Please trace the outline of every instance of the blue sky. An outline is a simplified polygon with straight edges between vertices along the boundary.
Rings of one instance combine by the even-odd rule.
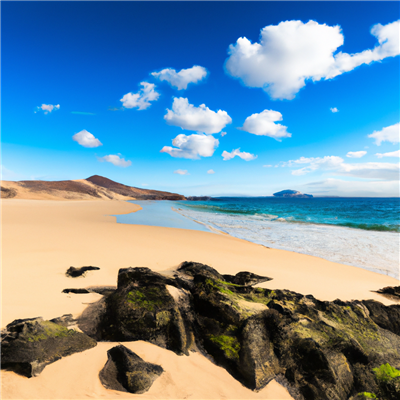
[[[97,174],[128,185],[176,192],[188,195],[268,195],[283,189],[295,189],[316,195],[367,196],[399,196],[399,24],[400,4],[395,2],[298,2],[1,2],[2,56],[2,173],[5,180],[39,179],[44,180],[82,179]]]

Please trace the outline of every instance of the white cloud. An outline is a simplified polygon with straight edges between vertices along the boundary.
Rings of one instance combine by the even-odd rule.
[[[273,167],[273,165],[263,165],[263,167],[268,168]]]
[[[276,124],[275,121],[282,121],[282,115],[280,112],[272,110],[265,110],[260,113],[256,113],[246,118],[242,128],[237,128],[256,135],[268,136],[277,140],[277,141],[281,141],[281,139],[287,137],[291,137],[291,133],[287,132],[287,127],[280,124]]]
[[[220,133],[221,137],[223,137],[228,133],[226,132],[222,132]]]
[[[307,193],[310,192],[316,195],[320,194],[326,196],[349,196],[372,197],[381,197],[386,196],[395,197],[399,197],[399,184],[397,180],[391,181],[353,181],[355,180],[348,181],[330,178],[325,180],[317,182],[311,182],[305,185],[302,191]]]
[[[159,98],[160,94],[154,90],[156,86],[152,83],[144,82],[139,83],[144,87],[138,91],[140,92],[134,93],[129,93],[125,94],[121,100],[120,100],[125,108],[137,108],[141,110],[147,109],[151,104],[150,101],[155,101]]]
[[[375,131],[371,134],[367,136],[370,138],[374,138],[375,140],[375,144],[379,146],[380,146],[383,141],[387,141],[392,143],[394,144],[399,142],[400,136],[400,123],[398,123],[393,125],[386,127],[379,131]]]
[[[351,158],[360,158],[367,154],[367,152],[365,151],[358,151],[356,152],[348,152],[346,155],[346,157]]]
[[[379,153],[375,154],[378,158],[389,157],[400,157],[400,150],[396,150],[396,151],[385,153]]]
[[[83,130],[79,132],[72,136],[73,140],[77,142],[84,147],[91,148],[98,147],[102,145],[102,143],[92,134],[86,130]]]
[[[207,76],[207,70],[203,67],[195,65],[191,68],[187,69],[183,69],[178,72],[174,69],[168,68],[163,70],[159,72],[154,72],[150,74],[161,81],[167,81],[172,87],[176,87],[178,90],[187,89],[187,85],[190,83],[196,83],[200,81]]]
[[[215,174],[215,171],[211,169],[207,171],[207,174]]]
[[[187,170],[183,170],[179,169],[175,171],[174,170],[174,174],[185,175],[190,175]]]
[[[240,152],[240,148],[233,150],[230,153],[226,151],[223,151],[222,156],[224,161],[229,160],[237,156],[246,161],[250,161],[256,159],[257,157],[256,155],[246,152]]]
[[[336,113],[340,111],[335,107],[331,108],[330,109],[330,110],[332,113]]]
[[[169,154],[173,157],[177,158],[198,159],[201,157],[211,157],[218,146],[220,142],[212,136],[210,136],[203,134],[195,134],[189,135],[179,134],[172,142],[174,147],[168,146],[164,146],[160,152]]]
[[[211,110],[203,104],[197,107],[189,103],[188,98],[174,98],[172,108],[172,110],[167,109],[167,114],[163,117],[169,125],[177,126],[190,131],[203,132],[207,134],[219,133],[226,125],[232,122],[232,120],[226,111],[220,110],[216,112]]]
[[[227,72],[234,78],[239,78],[246,86],[262,88],[274,99],[293,99],[300,89],[305,86],[307,80],[318,81],[322,79],[326,80],[352,70],[362,64],[366,64],[399,54],[399,21],[384,25],[378,24],[372,27],[371,32],[378,40],[378,45],[373,49],[354,54],[340,53],[334,54],[344,42],[344,37],[339,26],[330,26],[310,20],[307,24],[300,21],[284,21],[276,25],[265,26],[261,31],[259,43],[252,43],[245,37],[239,38],[235,44],[229,46],[229,57],[225,64]]]
[[[53,110],[57,110],[60,109],[60,105],[42,104],[41,106],[37,107],[37,110],[40,111],[44,111],[44,115],[45,114],[51,113]],[[37,112],[36,110],[35,113]]]
[[[128,160],[128,161],[123,158],[121,158],[117,155],[106,155],[106,156],[98,158],[99,161],[102,162],[109,162],[116,166],[122,167],[124,168],[129,166],[132,164],[131,161]]]
[[[375,179],[390,180],[399,179],[399,164],[373,162],[352,164],[344,162],[343,158],[336,156],[326,156],[322,158],[318,157],[307,158],[303,157],[299,159],[281,163],[280,166],[285,167],[295,167],[304,164],[309,164],[302,168],[292,171],[292,175],[299,176],[318,170],[329,171],[336,174],[356,177],[368,179]]]

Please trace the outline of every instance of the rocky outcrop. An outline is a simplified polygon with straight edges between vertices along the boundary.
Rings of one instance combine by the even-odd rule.
[[[123,391],[133,393],[141,394],[149,390],[153,383],[163,372],[162,366],[146,362],[129,349],[122,345],[119,345],[107,351],[108,359],[105,365],[99,375],[102,384],[108,389]]]
[[[314,196],[309,194],[304,194],[298,191],[294,190],[282,190],[284,191],[277,192],[272,195],[276,197],[293,198],[311,198]]]
[[[396,286],[392,287],[388,286],[390,287],[385,287],[376,291],[376,292],[385,296],[391,299],[400,300],[400,286]]]
[[[251,285],[271,279],[248,272],[242,272],[235,275],[221,275],[214,269],[201,263],[183,262],[172,278],[158,274],[146,268],[130,268],[119,270],[118,289],[104,300],[96,329],[92,330],[99,340],[127,341],[134,340],[145,340],[180,354],[187,354],[190,349],[199,349],[250,389],[259,390],[274,378],[284,384],[295,399],[316,400],[346,400],[362,392],[378,392],[378,387],[373,370],[388,362],[395,368],[400,368],[400,306],[386,306],[374,301],[320,301],[309,295],[305,296],[291,291],[256,288]]]
[[[175,293],[186,299],[187,295],[173,279],[167,278],[146,268],[128,268],[119,270],[117,290],[106,298],[96,331],[96,339],[100,340],[119,341],[145,340],[180,354],[188,354],[188,350],[193,343],[193,336],[188,325],[189,316],[184,315],[185,307],[180,308],[180,301],[174,298]]]
[[[68,329],[63,325],[68,323],[68,318],[60,319],[60,324],[49,321],[45,321],[40,317],[30,319],[16,320],[7,325],[6,329],[1,333],[1,367],[7,369],[12,370],[28,377],[36,376],[49,364],[65,356],[97,346],[97,342],[83,333]]]
[[[100,269],[99,267],[90,266],[86,266],[78,268],[72,266],[66,271],[66,275],[69,277],[76,277],[83,276],[85,275],[87,271],[97,270],[101,270]]]

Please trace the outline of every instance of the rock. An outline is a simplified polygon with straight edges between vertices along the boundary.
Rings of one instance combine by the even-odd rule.
[[[9,324],[1,336],[1,367],[12,370],[28,377],[37,376],[43,370],[45,366],[65,356],[97,346],[97,342],[83,333],[68,329],[60,324],[49,321],[44,321],[41,317],[28,319],[16,320]]]
[[[65,289],[61,292],[64,293],[68,293],[81,294],[85,294],[92,293],[89,290],[85,289],[77,289],[71,288],[73,289]]]
[[[103,340],[122,341],[145,340],[180,354],[187,354],[190,349],[198,349],[228,371],[236,379],[250,389],[260,390],[272,379],[282,382],[294,398],[302,400],[348,400],[363,392],[378,393],[382,385],[376,380],[373,369],[387,363],[396,368],[400,368],[400,305],[386,306],[373,300],[345,302],[338,300],[332,302],[316,300],[312,295],[304,295],[286,290],[274,290],[251,287],[256,283],[270,279],[247,272],[241,272],[235,275],[222,275],[210,266],[194,262],[183,262],[172,278],[153,272],[147,268],[129,268],[119,270],[117,290],[97,304],[98,321],[90,327],[93,337]],[[393,381],[387,392],[395,393],[397,381]]]
[[[392,299],[400,299],[400,286],[396,286],[392,287],[385,287],[376,291],[376,292],[384,295]]]
[[[400,305],[396,305],[384,306],[383,304],[373,300],[365,300],[361,302],[368,308],[370,318],[379,326],[384,329],[387,329],[395,334],[400,336]]]
[[[50,322],[63,326],[67,328],[71,326],[76,324],[77,321],[74,319],[73,318],[72,314],[66,314],[64,315],[50,320]]]
[[[231,283],[238,285],[247,286],[251,286],[260,283],[272,280],[272,278],[261,276],[248,272],[240,272],[235,275],[236,276],[228,275],[223,275],[224,280]]]
[[[274,193],[273,196],[277,197],[292,198],[313,198],[313,195],[307,194],[302,194],[301,192],[294,190],[282,190],[282,191]]]
[[[70,277],[78,277],[83,275],[88,271],[94,270],[98,270],[100,269],[99,267],[89,266],[85,266],[80,268],[76,268],[71,266],[66,272],[66,275]]]
[[[99,323],[96,330],[97,340],[124,341],[145,340],[180,354],[188,354],[188,350],[192,344],[193,335],[190,329],[189,319],[183,314],[185,307],[180,310],[179,304],[170,293],[167,286],[179,286],[174,279],[167,278],[146,268],[128,268],[119,270],[117,290],[105,299],[104,308],[99,318]]]
[[[129,349],[122,345],[119,345],[107,351],[108,359],[106,363],[99,375],[102,384],[108,389],[141,394],[149,390],[153,383],[163,372],[163,368],[158,365],[146,362]]]

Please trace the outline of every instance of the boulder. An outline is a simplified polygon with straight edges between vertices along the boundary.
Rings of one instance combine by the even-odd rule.
[[[78,268],[72,266],[66,271],[66,275],[69,277],[75,277],[84,276],[87,271],[96,270],[100,270],[100,268],[98,267],[90,266],[86,266]]]
[[[392,287],[388,286],[390,287],[385,287],[376,291],[376,292],[385,296],[391,299],[398,300],[400,299],[400,286],[396,286]]]
[[[124,346],[120,345],[107,351],[108,359],[104,367],[100,372],[99,376],[102,383],[107,389],[117,390],[127,392],[141,394],[149,390],[153,383],[163,372],[163,368],[158,365],[146,362],[133,352]]]
[[[167,278],[146,268],[128,268],[119,270],[117,290],[106,298],[96,331],[97,340],[122,341],[145,340],[180,354],[188,354],[188,350],[193,343],[193,334],[190,329],[190,324],[186,315],[187,306],[183,306],[181,311],[178,301],[171,295],[168,285],[181,293],[177,283],[173,279]],[[182,297],[186,298],[187,294]]]
[[[37,376],[43,370],[45,366],[61,358],[96,346],[97,342],[83,333],[68,329],[61,324],[43,320],[43,318],[40,317],[36,318],[15,320],[6,327],[1,336],[1,367],[12,370],[20,374],[30,377]]]

